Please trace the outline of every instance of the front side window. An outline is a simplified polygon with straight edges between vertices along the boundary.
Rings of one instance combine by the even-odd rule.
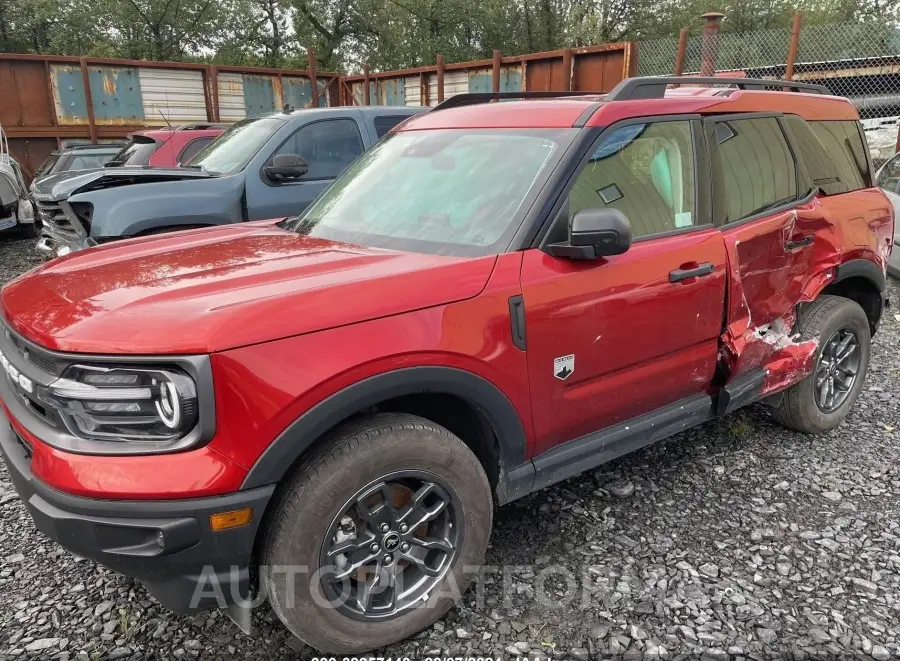
[[[619,210],[629,219],[634,237],[646,236],[691,227],[697,224],[694,195],[694,163],[691,125],[687,120],[626,125],[604,136],[568,193],[569,221],[579,210],[595,208],[613,208]]]
[[[275,153],[298,155],[308,162],[308,171],[303,180],[329,179],[337,177],[346,167],[363,152],[363,144],[355,121],[350,119],[335,119],[310,123],[297,130]]]
[[[715,134],[718,145],[719,169],[717,185],[718,193],[725,196],[725,222],[734,222],[777,207],[797,198],[796,165],[778,121],[774,118],[755,118],[723,121],[715,123]]]
[[[395,133],[374,146],[351,165],[291,227],[301,234],[349,243],[406,251],[465,256],[489,255],[505,251],[533,201],[579,130],[575,129],[442,129]]]
[[[285,119],[270,116],[249,118],[234,124],[215,140],[195,154],[189,163],[191,167],[200,168],[212,174],[229,175],[240,172],[259,151],[276,131],[284,125]]]

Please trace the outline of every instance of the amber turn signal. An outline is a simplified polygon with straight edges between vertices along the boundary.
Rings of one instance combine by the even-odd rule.
[[[248,524],[252,520],[253,508],[242,508],[242,509],[219,513],[210,515],[210,528],[214,531],[220,531],[242,526]]]

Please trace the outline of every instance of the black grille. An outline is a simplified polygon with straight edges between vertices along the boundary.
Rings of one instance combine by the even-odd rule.
[[[7,328],[5,331],[9,340],[17,349],[22,358],[44,371],[59,376],[63,366],[39,348],[23,339],[13,331]]]
[[[26,459],[31,459],[33,455],[33,449],[30,443],[17,434],[14,435],[18,444],[23,450]]]
[[[81,237],[83,228],[75,226],[60,203],[56,202],[42,201],[38,201],[37,205],[41,221],[57,232],[65,236],[76,238]]]

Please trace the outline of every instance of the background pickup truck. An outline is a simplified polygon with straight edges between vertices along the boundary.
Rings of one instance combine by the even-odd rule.
[[[237,123],[192,158],[189,167],[177,168],[118,167],[86,172],[64,173],[46,178],[37,185],[34,193],[43,227],[37,250],[50,258],[116,239],[183,229],[289,216],[301,212],[355,158],[405,118],[428,109],[397,107],[342,107],[288,111],[245,119]]]

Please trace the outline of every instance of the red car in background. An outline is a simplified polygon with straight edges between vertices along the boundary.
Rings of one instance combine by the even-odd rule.
[[[105,167],[130,166],[175,167],[180,164],[185,164],[199,151],[222,133],[230,125],[213,123],[194,123],[173,128],[155,129],[136,132],[130,135],[128,143],[107,163]]]

